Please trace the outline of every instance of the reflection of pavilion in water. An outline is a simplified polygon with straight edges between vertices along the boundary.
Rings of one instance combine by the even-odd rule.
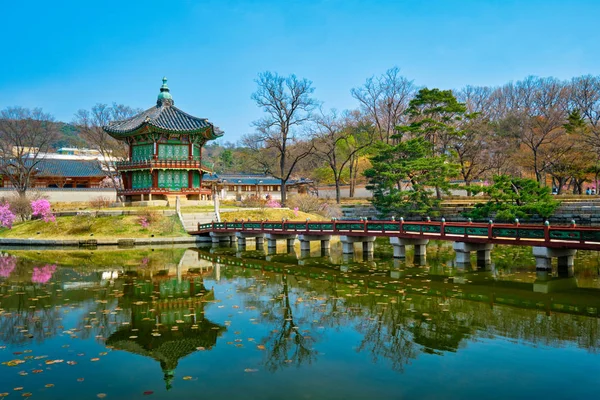
[[[115,349],[122,350],[152,358],[160,362],[167,389],[171,388],[175,370],[179,360],[200,349],[210,349],[215,345],[218,337],[226,328],[204,318],[204,307],[214,299],[213,289],[208,290],[204,285],[204,276],[213,274],[212,264],[198,258],[198,253],[188,249],[177,266],[157,271],[130,271],[121,278],[125,280],[123,294],[119,300],[119,307],[131,310],[131,322],[111,334],[106,343]]]

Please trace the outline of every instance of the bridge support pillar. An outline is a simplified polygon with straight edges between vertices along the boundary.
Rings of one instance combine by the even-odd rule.
[[[491,251],[493,248],[493,244],[483,243],[455,242],[454,241],[453,246],[456,254],[455,261],[456,265],[470,265],[471,261],[470,258],[470,254],[473,250],[477,252],[477,261],[478,265],[484,264],[485,265],[491,263]]]
[[[301,253],[310,253],[310,243],[313,241],[318,241],[321,243],[321,247],[322,253],[325,249],[329,249],[331,236],[329,235],[306,235],[302,234],[297,236],[299,240],[301,245]]]
[[[574,257],[577,251],[576,249],[562,249],[542,247],[533,247],[533,254],[536,260],[536,271],[551,271],[552,267],[552,258],[557,258],[558,270],[559,276],[568,277],[573,277],[574,261]]]
[[[406,251],[405,248],[408,244],[414,246],[415,252],[415,256],[420,257],[426,256],[426,247],[429,241],[428,239],[406,239],[395,237],[390,237],[390,244],[392,244],[394,253],[394,258],[405,258]]]
[[[231,243],[233,239],[233,237],[232,233],[224,232],[210,232],[210,235],[212,242],[217,244],[223,242]]]
[[[276,251],[277,243],[278,240],[286,240],[287,242],[288,253],[291,246],[293,248],[296,236],[295,234],[276,234],[270,233],[265,235],[267,240],[267,246],[269,250],[273,249],[273,253],[277,252]]]
[[[374,248],[373,243],[377,237],[374,236],[340,236],[340,241],[342,242],[343,254],[354,254],[354,243],[363,243],[363,251],[372,253]]]
[[[235,236],[236,235],[238,243],[238,247],[241,248],[245,248],[247,239],[255,239],[255,242],[257,246],[263,243],[264,237],[263,233],[255,232],[236,232]]]

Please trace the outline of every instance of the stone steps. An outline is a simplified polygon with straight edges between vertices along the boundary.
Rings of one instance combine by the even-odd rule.
[[[203,212],[201,213],[182,213],[182,220],[184,227],[187,231],[193,231],[197,230],[197,225],[200,223],[207,223],[211,222],[216,219],[213,212]]]

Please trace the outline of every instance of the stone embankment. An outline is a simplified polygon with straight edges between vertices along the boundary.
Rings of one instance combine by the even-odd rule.
[[[210,241],[210,238],[195,236],[185,236],[181,237],[142,238],[116,238],[112,239],[100,238],[96,239],[92,238],[80,239],[31,239],[9,238],[0,238],[0,246],[7,247],[78,247],[87,248],[101,246],[117,246],[122,248],[133,247],[143,245],[158,245],[181,244],[195,244]]]

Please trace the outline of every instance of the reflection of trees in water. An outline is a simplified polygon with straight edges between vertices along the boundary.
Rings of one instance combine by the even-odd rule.
[[[352,326],[363,335],[356,351],[370,353],[373,361],[388,360],[393,368],[400,371],[421,353],[442,354],[449,351],[454,352],[467,345],[465,339],[503,337],[520,340],[534,345],[561,346],[568,341],[593,352],[600,350],[600,319],[593,317],[562,313],[547,315],[545,310],[522,308],[466,300],[449,296],[411,293],[399,295],[395,292],[376,289],[351,283],[343,283],[347,275],[341,275],[337,278],[323,275],[320,279],[309,279],[291,274],[279,274],[235,267],[222,270],[222,276],[230,276],[238,282],[238,293],[242,295],[248,305],[256,306],[263,322],[276,327],[277,332],[271,332],[264,342],[268,352],[267,363],[271,369],[277,369],[293,356],[298,357],[304,353],[296,354],[292,328],[306,325],[313,328],[317,325],[331,329]],[[296,302],[299,297],[314,301]],[[250,279],[239,279],[240,275]]]
[[[55,335],[62,331],[61,312],[53,306],[50,293],[46,288],[35,285],[22,283],[13,285],[2,284],[0,292],[3,296],[2,303],[3,310],[0,320],[0,337],[4,343],[17,346],[29,344],[32,340],[39,344],[47,338]]]
[[[378,302],[376,297],[372,296],[348,298],[348,302],[355,303],[355,308],[361,309],[362,315],[356,326],[357,331],[364,335],[357,349],[358,352],[367,351],[371,354],[373,362],[377,362],[381,358],[389,360],[393,369],[400,371],[418,354],[410,331],[406,329],[406,324],[410,311],[404,303],[395,305]]]
[[[303,300],[298,291],[290,283],[287,275],[282,275],[274,280],[270,280],[267,286],[256,286],[264,288],[265,292],[247,299],[246,304],[252,307],[256,307],[260,313],[260,321],[273,327],[270,333],[260,341],[265,348],[265,365],[268,370],[273,371],[288,365],[294,365],[298,367],[304,364],[310,364],[316,359],[317,351],[312,348],[313,337],[301,330],[311,325],[307,308],[303,303]]]

